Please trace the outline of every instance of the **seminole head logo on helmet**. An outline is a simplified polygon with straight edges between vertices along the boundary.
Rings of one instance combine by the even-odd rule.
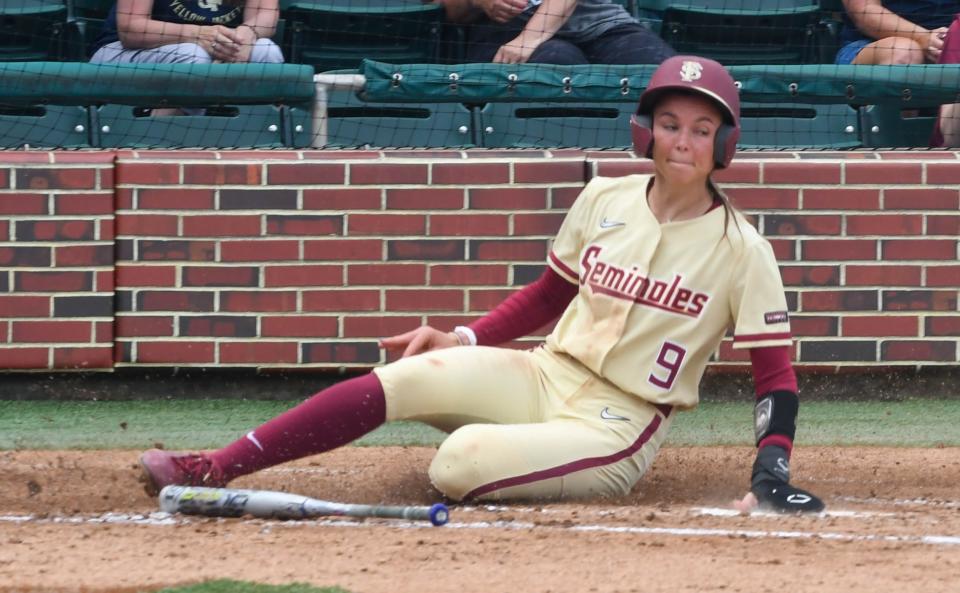
[[[702,76],[703,65],[698,61],[686,60],[682,63],[680,70],[680,76],[682,81],[687,82],[692,82],[701,78]]]
[[[724,121],[717,131],[714,146],[714,159],[716,168],[726,168],[732,160],[741,133],[739,92],[734,81],[726,69],[716,61],[696,56],[677,55],[667,59],[654,71],[646,89],[641,96],[637,110],[631,119],[631,125],[634,148],[637,155],[649,158],[652,154],[653,136],[652,115],[656,104],[664,94],[674,91],[700,94],[714,102],[722,113]]]

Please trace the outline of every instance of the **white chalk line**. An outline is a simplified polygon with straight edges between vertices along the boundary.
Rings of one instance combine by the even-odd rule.
[[[757,530],[740,530],[693,528],[676,528],[593,526],[573,526],[568,529],[576,531],[600,531],[620,533],[656,534],[681,536],[722,537],[735,537],[769,539],[817,539],[843,541],[874,541],[904,543],[919,543],[937,545],[960,545],[960,536],[944,536],[936,535],[914,536],[882,535],[865,535],[836,532],[771,531]]]
[[[488,505],[484,506],[469,506],[457,507],[457,511],[480,511],[571,515],[569,510],[532,507],[518,507],[499,505]],[[838,510],[829,509],[811,516],[815,517],[838,518],[851,518],[868,519],[876,517],[889,517],[898,515],[892,512],[881,512]],[[726,517],[744,517],[741,512],[731,508],[711,507],[692,507],[687,509],[679,508],[678,510],[701,516]],[[591,510],[577,509],[577,515],[614,516],[632,511],[637,512],[646,510],[638,507],[621,507],[617,509],[599,509]],[[770,511],[754,510],[749,516],[779,519],[791,516]],[[664,510],[651,508],[650,511],[660,514],[670,514],[674,509]]]
[[[878,517],[888,517],[897,516],[897,513],[889,512],[879,512],[840,510],[828,510],[812,515],[816,517],[839,518],[851,518],[868,519]],[[706,507],[695,507],[690,510],[695,514],[704,516],[725,517],[741,517],[745,515],[734,509]],[[791,516],[771,511],[763,511],[757,510],[750,513],[751,517],[782,518]]]
[[[187,518],[178,518],[169,513],[157,512],[148,515],[117,513],[107,513],[96,516],[75,515],[71,516],[50,516],[38,517],[34,515],[0,515],[0,523],[8,523],[65,524],[109,524],[132,525],[177,525],[188,524],[192,522]]]
[[[950,535],[925,535],[919,536],[901,535],[858,534],[839,532],[732,529],[713,528],[588,525],[545,525],[524,521],[501,521],[451,522],[440,529],[501,529],[522,531],[539,530],[652,535],[688,537],[714,537],[760,539],[817,540],[861,542],[879,542],[944,546],[960,546],[960,536]],[[148,515],[136,514],[108,513],[97,516],[70,516],[38,517],[31,515],[0,515],[0,523],[148,525],[155,526],[183,525],[193,523],[192,518],[157,512]],[[315,519],[290,521],[263,521],[263,531],[270,531],[273,527],[318,526],[366,528],[387,526],[405,529],[434,529],[425,522],[371,520],[362,521],[338,519]]]

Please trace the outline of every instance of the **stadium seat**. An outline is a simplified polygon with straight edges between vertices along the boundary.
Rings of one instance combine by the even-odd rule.
[[[94,146],[91,140],[91,129],[87,108],[76,106],[29,105],[14,106],[0,104],[0,148],[20,148],[25,146],[44,148],[88,148]]]
[[[631,146],[629,119],[635,109],[635,103],[489,103],[478,109],[476,127],[481,146],[488,147],[513,148],[534,147],[625,148]]]
[[[116,0],[68,0],[70,12],[70,46],[68,50],[70,58],[80,61],[87,61],[92,54],[92,44],[98,39],[105,21]]]
[[[364,58],[390,63],[428,63],[440,61],[440,42],[444,19],[441,5],[407,0],[283,0],[280,11],[286,22],[282,47],[287,60],[292,63],[312,65],[317,72],[344,69],[356,69]]]
[[[93,108],[91,113],[95,142],[102,148],[134,147],[139,148],[191,147],[206,148],[213,147],[228,148],[273,148],[289,146],[285,110],[273,105],[220,106],[208,108],[203,115],[152,116],[147,109],[125,105],[109,104]]]
[[[466,62],[466,52],[467,26],[450,22],[445,22],[442,27],[439,44],[439,62],[446,64],[462,64]]]
[[[67,7],[63,0],[3,0],[0,4],[0,61],[54,61],[63,58],[67,24]]]
[[[635,109],[634,103],[591,103],[571,104],[549,103],[490,103],[478,110],[476,127],[483,147],[532,147],[629,148],[632,143],[628,119]],[[742,137],[739,146],[743,148],[847,149],[861,146],[857,110],[842,104],[830,105],[779,103],[745,103],[741,110]]]
[[[315,98],[314,73],[309,66],[286,64],[148,64],[126,65],[44,61],[0,63],[0,114],[4,128],[0,128],[0,144],[17,146],[26,142],[41,146],[146,147],[284,147],[290,145],[289,112],[279,105],[305,106],[308,111]],[[201,105],[205,110],[196,115],[167,116],[150,113],[148,108]],[[87,132],[86,139],[78,139],[71,134]],[[50,107],[46,105],[63,105],[76,107]]]
[[[827,149],[848,149],[862,146],[857,110],[845,104],[745,103],[741,107],[741,117],[742,133],[739,146],[745,148],[802,149],[806,148]]]
[[[818,0],[638,0],[640,16],[660,15],[660,36],[681,53],[688,53],[712,58],[726,65],[753,64],[791,64],[818,63],[822,61],[818,46],[821,29],[821,10]]]
[[[471,110],[458,103],[375,103],[365,101],[352,90],[332,90],[327,95],[326,141],[319,146],[347,148],[352,147],[476,147]],[[294,144],[299,147],[310,145],[304,144],[302,136],[294,136]],[[292,115],[295,119],[303,109],[292,108]]]
[[[938,114],[938,107],[905,110],[899,105],[878,104],[860,107],[859,111],[862,134],[865,147],[876,148],[895,148],[928,147]]]
[[[819,4],[821,8],[821,10],[825,12],[839,14],[844,12],[845,10],[843,3],[843,0],[819,0]]]
[[[842,28],[845,9],[841,0],[820,0],[821,13],[819,25],[818,48],[822,63],[833,63],[841,45],[840,40],[840,33]]]

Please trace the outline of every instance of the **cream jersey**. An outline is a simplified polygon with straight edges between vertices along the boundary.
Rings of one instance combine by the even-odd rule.
[[[692,409],[698,402],[698,385],[711,354],[715,352],[728,329],[733,328],[734,348],[790,345],[791,338],[783,284],[771,246],[739,212],[730,218],[724,238],[725,208],[719,207],[695,219],[661,224],[650,210],[646,196],[651,175],[634,175],[620,178],[595,178],[587,184],[567,215],[549,253],[548,264],[564,278],[579,285],[579,291],[547,339],[547,348],[570,355],[617,387],[650,402]]]

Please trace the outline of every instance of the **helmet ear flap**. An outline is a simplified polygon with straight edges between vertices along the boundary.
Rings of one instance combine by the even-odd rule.
[[[725,123],[720,126],[716,132],[714,146],[714,161],[717,168],[726,168],[732,160],[740,135],[740,131],[738,127]]]
[[[732,160],[740,134],[739,128],[729,124],[722,124],[717,131],[714,144],[714,160],[717,168],[726,168]],[[634,114],[631,118],[631,132],[635,154],[642,157],[652,158],[653,142],[652,119],[649,115]]]
[[[637,155],[642,157],[651,158],[652,154],[653,141],[652,118],[648,115],[635,114],[631,116],[631,132],[634,150]]]

